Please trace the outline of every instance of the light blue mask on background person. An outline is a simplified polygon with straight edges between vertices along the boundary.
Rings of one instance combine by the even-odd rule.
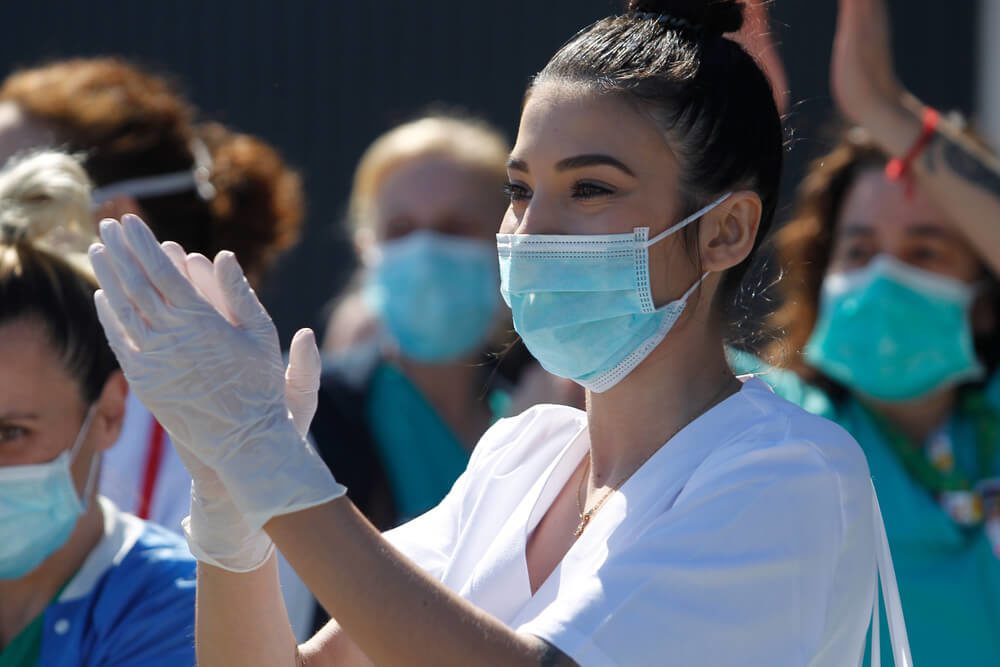
[[[806,361],[830,377],[865,396],[886,401],[903,401],[918,398],[939,389],[982,377],[983,369],[976,357],[970,319],[970,308],[976,290],[963,282],[913,267],[886,255],[879,255],[861,270],[827,276],[822,286],[819,319],[805,350]]]
[[[364,289],[364,298],[404,356],[422,362],[437,363],[455,360],[476,351],[484,342],[494,324],[499,305],[497,286],[499,281],[494,250],[489,243],[421,230],[382,244],[377,249],[377,257],[369,268]]]
[[[91,406],[71,448],[63,452],[49,463],[0,467],[0,579],[19,579],[32,571],[67,542],[85,508],[85,503],[91,492],[97,467],[92,461],[83,500],[77,494],[70,468],[87,434],[93,412]]]
[[[631,234],[592,235],[497,234],[502,295],[512,312],[514,326],[529,351],[549,373],[575,381],[593,392],[605,392],[623,379],[660,344],[683,312],[690,296],[706,277],[706,273],[678,299],[657,308],[653,302],[649,273],[649,247],[686,227],[723,202],[731,192],[648,240],[649,228],[635,228]]]

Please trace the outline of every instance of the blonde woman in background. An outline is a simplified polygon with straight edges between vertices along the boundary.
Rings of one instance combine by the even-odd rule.
[[[194,591],[195,563],[181,537],[120,510],[96,491],[103,455],[119,436],[125,416],[127,385],[97,320],[92,296],[96,287],[85,252],[92,236],[89,180],[78,162],[63,153],[40,153],[9,164],[0,173],[0,665],[43,667],[89,665],[175,666],[193,663]]]
[[[473,445],[493,421],[511,413],[511,383],[496,372],[496,353],[502,351],[512,325],[502,315],[495,243],[496,223],[505,207],[502,189],[509,146],[499,132],[479,119],[434,113],[401,125],[380,136],[364,153],[355,172],[348,215],[362,267],[352,289],[333,313],[327,344],[337,349],[326,365],[312,432],[327,464],[348,480],[354,502],[378,525],[387,529],[436,505],[466,467]],[[567,403],[576,393],[572,384],[544,373],[529,358],[526,363],[534,397]]]

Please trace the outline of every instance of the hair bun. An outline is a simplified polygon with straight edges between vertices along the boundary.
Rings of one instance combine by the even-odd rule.
[[[628,0],[627,10],[631,12],[655,14],[675,18],[682,28],[686,22],[691,28],[703,31],[707,35],[721,35],[738,31],[742,28],[744,20],[744,3],[739,0]]]

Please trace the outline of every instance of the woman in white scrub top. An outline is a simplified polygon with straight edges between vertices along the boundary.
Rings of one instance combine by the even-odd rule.
[[[840,666],[860,664],[875,594],[877,531],[869,473],[861,450],[844,430],[777,397],[761,382],[734,378],[722,351],[728,311],[775,212],[782,155],[782,127],[767,80],[748,53],[724,35],[741,28],[741,3],[638,0],[623,15],[604,19],[569,40],[531,82],[508,169],[510,204],[497,238],[503,293],[520,336],[546,369],[588,388],[587,411],[543,405],[492,426],[476,447],[468,468],[439,506],[383,537],[366,522],[296,430],[293,422],[311,415],[286,408],[282,362],[274,329],[229,252],[209,260],[170,243],[159,246],[136,216],[101,223],[102,243],[90,252],[104,290],[96,298],[106,331],[134,390],[168,430],[195,478],[191,514],[184,527],[199,564],[197,646],[200,665],[583,665]],[[272,539],[335,620],[304,645],[296,645],[280,602]],[[293,342],[289,375],[319,373],[310,331],[302,331]]]

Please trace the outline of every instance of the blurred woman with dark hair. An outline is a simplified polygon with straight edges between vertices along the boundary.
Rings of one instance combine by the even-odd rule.
[[[90,187],[85,173],[70,155],[41,152],[10,163],[0,173],[0,665],[92,665],[169,666],[193,663],[195,563],[180,537],[118,509],[113,502],[97,493],[102,457],[118,438],[125,414],[126,383],[100,327],[92,298],[96,285],[85,252],[92,238]]]
[[[777,367],[762,375],[780,394],[843,425],[864,448],[882,505],[916,664],[924,667],[1000,663],[1000,355],[1000,162],[957,118],[941,116],[915,99],[897,81],[890,57],[887,13],[883,0],[842,0],[833,63],[834,94],[846,117],[860,126],[844,133],[837,147],[814,162],[801,186],[794,218],[776,234],[775,245],[785,276],[779,284],[784,304],[771,318],[771,329],[779,334],[764,356]],[[761,370],[745,357],[736,363],[743,370]]]

